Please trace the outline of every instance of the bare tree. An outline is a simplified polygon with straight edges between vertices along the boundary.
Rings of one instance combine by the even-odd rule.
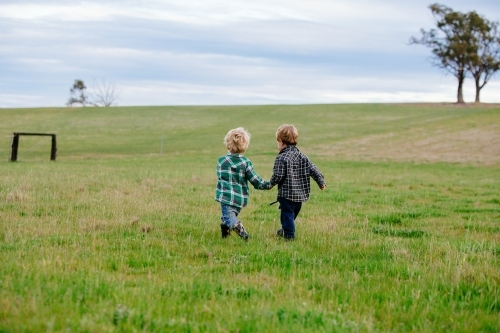
[[[83,81],[78,79],[76,79],[71,89],[70,88],[70,93],[71,95],[67,103],[68,106],[71,106],[75,104],[79,104],[83,106],[87,105],[92,104],[89,100],[88,96],[85,91],[86,87]]]
[[[93,82],[91,96],[92,104],[96,106],[107,107],[111,106],[111,105],[115,104],[119,97],[120,92],[118,91],[113,83],[109,83],[104,79],[98,80],[94,79]]]

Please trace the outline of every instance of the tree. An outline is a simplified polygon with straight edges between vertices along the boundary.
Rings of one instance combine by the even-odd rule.
[[[108,83],[103,79],[99,81],[94,80],[93,87],[91,95],[92,97],[93,105],[98,106],[108,107],[112,105],[116,102],[119,97],[119,93],[116,89],[114,84]]]
[[[431,48],[433,55],[432,59],[434,65],[441,68],[454,75],[458,79],[457,103],[464,103],[463,94],[463,83],[468,73],[474,78],[476,87],[476,102],[480,101],[480,91],[486,84],[495,72],[500,69],[500,37],[498,31],[498,22],[490,22],[475,12],[463,13],[457,12],[448,7],[438,4],[434,4],[429,7],[436,21],[437,30],[433,29],[427,31],[421,30],[422,38],[411,37],[410,43],[424,45]]]
[[[433,58],[432,58],[434,65],[447,71],[454,75],[458,79],[457,99],[457,103],[464,103],[463,94],[463,84],[466,74],[466,69],[469,62],[468,54],[474,51],[470,39],[470,31],[465,14],[453,11],[452,9],[443,5],[434,4],[429,7],[436,21],[436,25],[439,30],[445,36],[441,36],[435,28],[428,31],[421,29],[422,37],[419,39],[413,37],[409,40],[411,44],[421,44],[426,46],[432,48]]]
[[[68,106],[71,106],[75,104],[80,104],[83,106],[90,104],[88,97],[85,91],[86,87],[83,81],[79,79],[75,80],[70,92],[71,95],[67,103]]]
[[[474,12],[470,12],[469,15],[469,20],[471,24],[474,41],[477,43],[477,52],[471,55],[469,61],[468,70],[472,75],[474,79],[476,92],[475,99],[476,104],[480,102],[480,94],[481,90],[491,78],[500,68],[500,39],[499,22],[491,22]]]
[[[87,88],[82,80],[76,79],[70,91],[71,95],[67,103],[68,106],[71,106],[75,104],[79,104],[83,106],[91,105],[94,106],[108,107],[114,104],[117,100],[119,96],[119,91],[118,93],[114,85],[115,84],[109,84],[103,78],[100,82],[95,80],[94,80],[91,92],[87,96],[86,90]]]

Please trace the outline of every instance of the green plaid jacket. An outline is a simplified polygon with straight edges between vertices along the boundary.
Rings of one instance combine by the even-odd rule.
[[[248,181],[252,184],[255,189],[262,190],[270,189],[271,186],[269,182],[262,179],[257,175],[250,160],[240,154],[229,153],[226,155],[222,156],[218,159],[217,168],[216,167],[218,180],[216,190],[215,200],[221,203],[242,208],[247,206],[249,194]]]

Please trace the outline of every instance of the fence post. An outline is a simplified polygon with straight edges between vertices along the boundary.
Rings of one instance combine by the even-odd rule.
[[[17,161],[17,157],[19,141],[19,134],[14,132],[12,136],[11,152],[11,156],[10,161],[12,162]]]
[[[55,134],[50,136],[52,136],[51,155],[50,159],[53,161],[57,160],[56,159],[57,153],[56,139],[56,135]]]

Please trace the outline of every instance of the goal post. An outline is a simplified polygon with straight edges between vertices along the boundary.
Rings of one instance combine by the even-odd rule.
[[[19,144],[20,136],[24,135],[25,136],[49,136],[52,138],[50,160],[55,162],[57,154],[57,149],[56,134],[40,133],[28,133],[14,132],[12,135],[11,154],[10,161],[12,162],[17,161],[18,150]]]

